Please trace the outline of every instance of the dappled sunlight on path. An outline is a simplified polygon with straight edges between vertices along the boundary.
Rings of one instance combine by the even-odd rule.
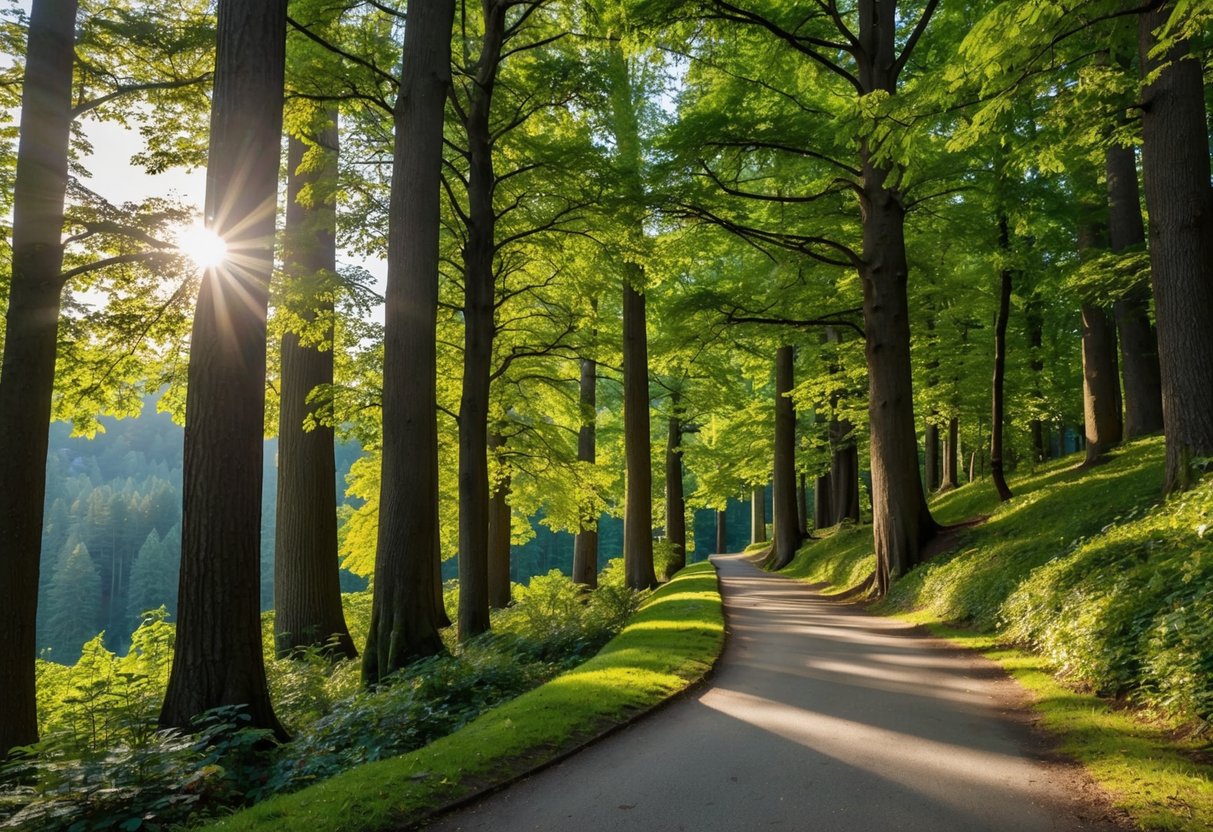
[[[1099,796],[1072,768],[1042,761],[1032,750],[1039,744],[1020,719],[1008,719],[1001,711],[1016,704],[1015,689],[991,663],[919,634],[910,626],[823,598],[804,585],[763,573],[739,556],[717,556],[728,614],[729,643],[716,674],[705,688],[561,764],[433,824],[433,830],[577,830],[885,830],[1066,830],[1119,828],[1102,819]]]

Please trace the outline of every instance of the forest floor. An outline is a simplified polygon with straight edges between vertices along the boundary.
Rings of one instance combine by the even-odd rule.
[[[730,639],[711,684],[637,725],[485,800],[440,819],[427,828],[436,832],[459,830],[712,830],[761,829],[1039,830],[1124,829],[1128,823],[1078,766],[1060,759],[1032,726],[1023,691],[990,661],[925,634],[921,628],[825,598],[803,583],[762,572],[742,556],[717,556]]]

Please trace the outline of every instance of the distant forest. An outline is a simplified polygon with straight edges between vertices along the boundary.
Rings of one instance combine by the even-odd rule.
[[[39,592],[38,647],[43,658],[66,664],[75,663],[85,642],[104,630],[107,648],[124,653],[143,612],[163,605],[175,616],[180,550],[180,524],[183,430],[149,400],[140,417],[127,419],[101,418],[105,430],[92,439],[71,436],[71,425],[62,421],[51,425]],[[574,536],[566,532],[553,532],[532,516],[533,539],[512,547],[511,580],[521,583],[554,569],[570,574]],[[273,606],[275,511],[277,439],[269,439],[265,445],[261,549],[261,608]],[[733,499],[727,511],[728,549],[737,551],[749,542],[749,504]],[[622,519],[604,516],[600,523],[600,568],[622,551]],[[705,558],[715,544],[714,512],[704,509],[694,513],[695,559]],[[363,452],[356,442],[336,444],[338,494],[343,496],[348,469]],[[368,581],[342,568],[341,577],[343,591],[365,590]],[[457,564],[452,557],[444,563],[444,579],[454,579]],[[344,503],[355,509],[361,501],[346,497]]]

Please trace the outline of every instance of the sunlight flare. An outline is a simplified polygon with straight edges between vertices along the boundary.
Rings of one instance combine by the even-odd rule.
[[[196,223],[183,231],[178,237],[178,249],[202,270],[218,267],[226,261],[228,254],[228,247],[223,238],[201,223]]]

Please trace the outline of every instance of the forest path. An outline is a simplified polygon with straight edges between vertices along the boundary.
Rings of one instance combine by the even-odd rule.
[[[824,599],[804,584],[762,572],[739,554],[713,557],[720,573],[730,637],[718,669],[705,687],[563,762],[427,826],[430,832],[540,830],[563,832],[713,830],[923,830],[1121,830],[1101,793],[1076,766],[1048,759],[1039,736],[1032,732],[1020,689],[993,664],[897,621],[868,615],[857,607]]]

